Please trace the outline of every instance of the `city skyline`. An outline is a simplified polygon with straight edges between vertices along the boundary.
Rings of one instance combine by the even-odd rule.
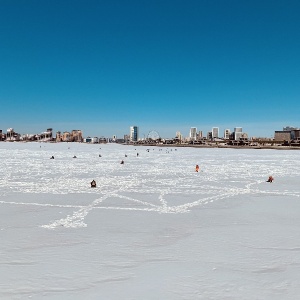
[[[59,130],[70,130],[78,128],[92,136],[121,136],[128,132],[128,127],[135,123],[139,126],[141,135],[156,129],[162,137],[173,137],[178,130],[186,137],[191,127],[196,127],[204,132],[210,131],[215,126],[220,127],[220,135],[225,129],[240,126],[246,130],[250,136],[272,137],[276,129],[286,126],[299,126],[300,91],[299,80],[300,62],[299,58],[300,46],[299,18],[300,6],[299,1],[259,1],[243,2],[237,0],[227,1],[163,1],[146,3],[142,1],[72,1],[48,2],[33,0],[24,1],[13,0],[0,2],[0,21],[2,46],[0,50],[0,128],[4,130],[11,126],[18,131],[35,133],[49,127]]]
[[[60,141],[60,137],[67,135],[70,136],[77,136],[79,132],[81,137],[97,138],[120,139],[127,139],[127,138],[131,141],[146,140],[150,135],[153,139],[153,132],[157,136],[164,139],[172,139],[176,138],[192,140],[197,140],[202,138],[213,139],[217,138],[224,139],[222,138],[229,139],[233,137],[236,140],[238,140],[246,134],[246,137],[252,139],[260,138],[273,139],[276,137],[276,132],[285,132],[295,130],[299,130],[299,127],[295,126],[285,126],[281,128],[273,128],[273,134],[269,136],[249,135],[247,129],[245,132],[242,127],[227,128],[221,129],[221,131],[219,127],[213,127],[209,130],[205,131],[200,128],[194,127],[190,127],[188,133],[177,131],[171,136],[166,136],[162,135],[156,130],[150,130],[148,133],[144,130],[141,131],[139,126],[135,125],[127,127],[128,131],[124,130],[122,134],[118,135],[114,134],[110,136],[101,134],[90,134],[90,132],[85,132],[81,129],[58,129],[49,127],[45,130],[37,132],[26,132],[23,128],[22,132],[17,129],[12,127],[5,129],[0,128],[0,134],[7,134],[8,137],[12,133],[16,133],[22,136],[31,136],[49,134],[47,133],[51,132],[56,135],[56,139]],[[66,136],[63,140],[67,140]]]

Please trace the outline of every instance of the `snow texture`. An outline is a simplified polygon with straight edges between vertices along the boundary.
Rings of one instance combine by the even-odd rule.
[[[0,257],[0,299],[150,299],[254,300],[269,300],[296,299],[300,296],[299,274],[300,266],[300,151],[241,149],[150,147],[127,146],[111,144],[95,145],[68,143],[51,144],[47,143],[0,143],[0,232],[1,236]],[[275,179],[273,183],[265,182],[271,174]],[[91,188],[90,183],[94,179],[97,183],[97,188]],[[195,172],[196,164],[200,165],[200,172]]]

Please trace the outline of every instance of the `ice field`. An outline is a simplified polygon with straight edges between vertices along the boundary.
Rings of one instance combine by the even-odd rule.
[[[243,149],[191,148],[128,146],[109,144],[94,145],[70,143],[2,143],[0,149],[0,299],[73,299],[127,300],[192,299],[215,300],[266,300],[300,299],[300,151]],[[265,183],[270,174],[276,179],[273,183]],[[90,188],[90,182],[94,179],[97,183],[97,188]],[[195,164],[200,165],[200,173],[195,172]]]

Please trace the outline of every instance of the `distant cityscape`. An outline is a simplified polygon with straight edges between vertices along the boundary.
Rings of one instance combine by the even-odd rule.
[[[106,137],[102,136],[98,137],[84,136],[82,130],[77,129],[75,130],[62,132],[58,131],[54,133],[52,128],[48,128],[46,131],[36,134],[19,134],[12,128],[8,128],[5,133],[0,128],[0,141],[7,142],[12,142],[16,141],[25,142],[73,142],[90,143],[94,144],[99,143],[141,144],[173,144],[192,145],[247,146],[269,145],[288,146],[300,146],[300,128],[296,127],[287,126],[282,129],[274,132],[274,138],[254,137],[249,137],[247,133],[243,131],[242,127],[235,127],[232,131],[229,129],[225,129],[223,133],[220,133],[219,127],[212,127],[212,129],[205,134],[201,130],[197,130],[197,127],[191,127],[188,136],[183,136],[180,131],[177,131],[174,138],[165,138],[160,136],[158,131],[154,130],[150,131],[145,137],[145,134],[140,135],[138,126],[130,126],[128,134],[126,134],[122,137],[118,137],[114,135],[111,137]]]

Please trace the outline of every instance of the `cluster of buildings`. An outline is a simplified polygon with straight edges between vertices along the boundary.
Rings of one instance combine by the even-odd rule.
[[[243,140],[247,140],[248,138],[248,134],[243,132],[242,127],[235,127],[233,132],[232,133],[230,129],[225,129],[223,135],[220,135],[219,128],[220,127],[213,127],[212,130],[207,132],[206,136],[204,136],[202,131],[197,131],[197,127],[190,127],[189,141],[218,140],[235,140],[237,141],[242,139]],[[180,133],[176,133],[176,137],[182,139]]]
[[[73,130],[70,132],[66,132],[68,131],[63,132],[57,131],[56,134],[55,141],[58,142],[83,142],[83,135],[81,130]]]
[[[220,134],[219,127],[212,127],[211,131],[208,131],[205,136],[202,130],[198,131],[196,127],[191,127],[189,133],[189,137],[184,137],[180,131],[176,132],[175,138],[167,139],[160,138],[158,132],[155,139],[149,133],[147,137],[139,138],[139,128],[136,126],[131,126],[129,135],[124,135],[124,141],[127,143],[134,143],[145,144],[149,143],[172,144],[211,144],[241,146],[246,145],[253,146],[268,145],[272,146],[276,145],[283,146],[300,146],[300,129],[295,127],[289,127],[291,126],[284,127],[282,131],[275,131],[274,138],[261,138],[249,137],[247,133],[243,131],[242,127],[235,127],[232,132],[230,129],[225,129],[223,133]]]
[[[49,128],[44,132],[37,134],[21,134],[17,132],[12,128],[8,128],[5,134],[0,128],[0,141],[52,141],[52,128]]]
[[[63,132],[57,131],[55,137],[54,137],[52,128],[49,128],[44,132],[37,134],[20,134],[16,132],[13,128],[8,128],[6,132],[6,133],[1,130],[0,131],[0,141],[29,141],[52,142],[82,142],[83,140],[83,135],[81,130],[73,130],[70,132],[66,131],[62,133]]]
[[[236,145],[237,144],[248,144],[248,134],[242,131],[242,127],[236,127],[232,133],[230,129],[225,129],[223,136],[221,136],[218,127],[213,127],[211,131],[208,131],[206,135],[203,134],[203,131],[198,131],[196,127],[190,127],[189,137],[185,137],[178,131],[173,139],[166,139],[160,138],[159,134],[155,131],[151,131],[146,137],[140,138],[139,135],[139,130],[137,126],[131,126],[129,135],[124,137],[125,142],[134,143],[150,143],[157,142],[155,143],[180,144],[185,144],[183,143],[192,144],[204,144],[208,142],[223,142],[225,141],[230,143],[230,141],[237,141]],[[234,142],[231,143],[234,144]]]
[[[11,142],[15,141],[30,142],[34,141],[43,142],[75,142],[98,143],[105,143],[109,141],[116,142],[118,138],[115,136],[111,139],[103,137],[91,137],[89,136],[84,139],[82,130],[63,131],[65,132],[58,131],[54,134],[52,128],[48,128],[45,132],[42,132],[38,134],[20,134],[16,132],[13,128],[8,128],[6,132],[0,129],[0,141],[7,141]],[[124,142],[124,138],[120,141]]]
[[[174,138],[168,139],[161,138],[157,131],[150,131],[147,136],[140,137],[138,126],[130,126],[129,130],[129,134],[125,134],[123,138],[117,138],[116,134],[112,138],[100,137],[89,137],[84,138],[81,130],[63,131],[65,132],[57,131],[54,137],[52,128],[49,128],[44,132],[37,134],[20,134],[15,132],[13,128],[9,128],[6,132],[0,131],[0,141],[29,141],[52,142],[74,142],[97,143],[102,143],[111,142],[129,144],[206,144],[211,143],[231,145],[254,145],[254,143],[265,143],[289,146],[300,146],[300,128],[292,127],[288,126],[284,127],[282,131],[275,131],[274,138],[263,138],[257,139],[253,138],[249,139],[248,134],[243,131],[242,127],[235,127],[232,132],[230,129],[225,129],[223,133],[220,134],[219,127],[214,127],[204,135],[202,130],[198,131],[196,127],[190,127],[189,136],[185,138],[178,130]]]
[[[282,141],[284,144],[289,145],[297,146],[300,145],[300,128],[287,126],[288,127],[283,127],[283,130],[281,131],[275,131],[274,140],[277,141]]]

